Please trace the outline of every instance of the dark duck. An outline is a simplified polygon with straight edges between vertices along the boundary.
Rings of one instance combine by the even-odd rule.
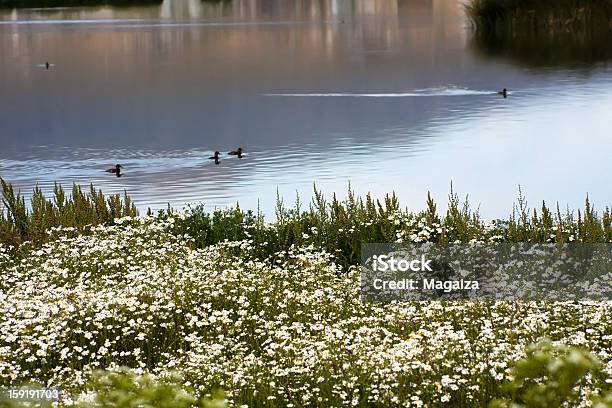
[[[111,168],[107,170],[105,171],[112,174],[114,174],[118,177],[121,177],[121,171],[122,167],[120,164],[116,164],[114,168]]]
[[[215,151],[213,156],[210,156],[209,159],[214,160],[214,161],[217,166],[220,162],[220,153],[219,151]]]
[[[506,88],[505,88],[497,93],[499,94],[497,95],[500,95],[504,97],[505,99],[507,96],[508,92]]]
[[[237,156],[238,158],[242,158],[243,156],[243,150],[240,146],[237,150],[233,150],[227,153],[230,155],[235,156]]]

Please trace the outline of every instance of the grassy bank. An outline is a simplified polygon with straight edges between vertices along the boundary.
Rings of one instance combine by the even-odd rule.
[[[566,29],[570,30],[581,29],[595,30],[600,29],[608,29],[612,27],[612,2],[608,0],[472,0],[466,5],[467,14],[477,29],[488,31],[500,29]]]
[[[525,242],[536,243],[559,242],[580,242],[597,243],[612,242],[612,214],[609,207],[597,212],[586,198],[584,208],[574,212],[560,209],[558,205],[551,209],[544,202],[536,208],[530,208],[525,198],[520,195],[508,218],[499,220],[484,220],[471,208],[468,199],[461,200],[454,190],[449,194],[446,212],[440,213],[432,197],[428,198],[425,211],[413,211],[403,208],[393,193],[382,200],[375,200],[370,196],[358,197],[350,191],[344,199],[333,196],[329,200],[315,189],[313,201],[305,205],[297,200],[295,207],[287,207],[281,200],[277,199],[276,222],[268,223],[262,214],[238,208],[209,212],[201,205],[193,206],[178,218],[171,208],[156,215],[159,219],[176,218],[173,232],[191,237],[195,247],[202,248],[226,241],[252,240],[260,260],[295,246],[312,245],[335,255],[338,263],[346,268],[360,261],[361,244],[369,242],[429,242],[444,243],[478,241],[487,242]],[[53,198],[46,198],[40,189],[34,189],[29,207],[24,198],[9,184],[3,181],[3,202],[8,211],[0,215],[0,242],[13,246],[21,242],[32,242],[35,247],[57,238],[56,227],[70,228],[74,235],[89,232],[94,225],[113,225],[116,218],[137,215],[136,208],[128,195],[106,197],[92,186],[87,193],[74,185],[70,197],[60,186],[56,186]]]

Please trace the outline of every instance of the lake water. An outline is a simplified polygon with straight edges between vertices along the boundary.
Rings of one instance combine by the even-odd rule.
[[[27,192],[37,183],[47,190],[55,183],[93,183],[107,192],[129,191],[140,208],[203,202],[211,208],[239,203],[244,208],[260,208],[272,214],[277,192],[292,204],[297,190],[303,202],[310,198],[313,182],[325,192],[345,193],[349,183],[357,193],[372,192],[376,197],[395,190],[405,206],[423,209],[428,190],[444,206],[451,183],[489,218],[509,215],[520,185],[532,206],[543,200],[575,208],[582,204],[587,193],[598,208],[612,203],[612,69],[608,63],[612,42],[579,43],[571,54],[563,47],[513,47],[504,42],[483,45],[473,38],[459,1],[447,0],[239,0],[211,3],[194,0],[165,0],[162,5],[131,8],[76,8],[0,11],[0,176]],[[223,156],[219,166],[207,158],[217,149],[223,153],[240,146],[247,152],[242,159]],[[103,171],[117,163],[125,166],[120,179]],[[511,91],[507,99],[497,96],[496,91],[505,87]]]

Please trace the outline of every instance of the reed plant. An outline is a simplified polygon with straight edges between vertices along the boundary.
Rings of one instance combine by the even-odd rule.
[[[26,199],[20,191],[16,191],[12,184],[0,178],[0,183],[2,190],[2,204],[3,208],[0,212],[0,242],[14,245],[26,241],[30,241],[40,244],[53,238],[52,230],[59,227],[66,228],[74,228],[76,232],[82,232],[86,226],[112,223],[117,218],[138,215],[136,207],[126,192],[123,196],[117,194],[107,196],[90,184],[89,191],[85,191],[79,186],[73,185],[71,195],[67,195],[61,185],[55,184],[54,189],[54,195],[52,199],[47,198],[40,187],[35,187],[31,195],[30,206],[26,205]]]

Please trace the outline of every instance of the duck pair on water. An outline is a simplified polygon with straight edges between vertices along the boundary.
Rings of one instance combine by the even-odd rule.
[[[243,156],[243,150],[240,146],[237,150],[235,150],[228,152],[228,155],[235,156],[239,157],[237,158],[242,158]],[[215,151],[213,156],[209,157],[209,159],[214,160],[217,166],[220,162],[220,153],[219,151]]]

